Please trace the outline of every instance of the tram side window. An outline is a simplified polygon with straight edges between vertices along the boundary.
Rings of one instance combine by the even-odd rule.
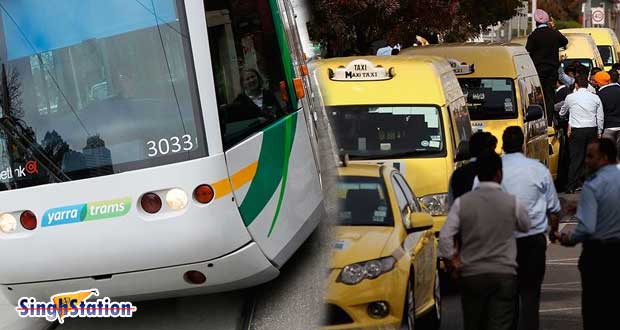
[[[279,45],[268,0],[235,1],[231,0],[221,0],[219,1],[205,1],[208,31],[222,136],[225,148],[229,148],[235,144],[257,132],[289,113],[290,105],[288,101],[285,78]]]

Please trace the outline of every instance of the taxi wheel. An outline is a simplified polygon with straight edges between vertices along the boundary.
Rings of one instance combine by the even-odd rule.
[[[410,274],[406,293],[405,302],[405,306],[403,312],[403,317],[401,329],[404,330],[415,330],[415,307],[414,284],[414,273],[412,268]]]

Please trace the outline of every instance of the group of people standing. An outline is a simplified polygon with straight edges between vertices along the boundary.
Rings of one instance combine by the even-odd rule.
[[[561,207],[552,176],[546,166],[524,155],[525,137],[521,127],[507,127],[502,137],[504,155],[500,157],[495,151],[498,140],[489,133],[477,132],[470,139],[471,162],[455,171],[450,181],[450,211],[439,238],[439,252],[452,272],[457,274],[461,295],[466,330],[538,330],[541,289],[545,273],[548,241],[570,247],[582,242],[583,250],[579,261],[582,283],[582,312],[585,330],[617,328],[613,306],[604,297],[616,298],[620,292],[620,285],[616,277],[620,264],[615,261],[620,253],[620,167],[618,163],[618,136],[620,132],[620,87],[617,73],[597,72],[589,79],[589,73],[580,67],[560,69],[558,49],[568,44],[566,38],[550,27],[548,14],[539,9],[535,14],[537,29],[530,35],[527,45],[543,84],[550,124],[568,114],[566,126],[569,138],[569,191],[576,191],[584,177],[581,196],[576,210],[577,226],[573,231],[559,233]],[[554,112],[556,84],[559,80],[567,95],[557,102],[559,111]]]

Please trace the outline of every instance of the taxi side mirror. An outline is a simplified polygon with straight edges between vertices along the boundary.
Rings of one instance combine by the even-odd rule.
[[[405,225],[408,232],[416,232],[428,230],[432,228],[434,224],[434,220],[430,214],[423,212],[412,212],[408,218],[409,226]]]
[[[534,105],[530,105],[527,109],[527,112],[525,120],[527,122],[538,120],[542,118],[544,114],[542,106],[536,104],[532,104]]]
[[[556,135],[556,131],[554,127],[548,126],[547,129],[547,133],[548,137],[554,137]]]

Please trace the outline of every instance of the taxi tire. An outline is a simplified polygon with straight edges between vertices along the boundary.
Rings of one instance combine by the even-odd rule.
[[[415,310],[415,306],[414,283],[415,285],[414,276],[414,271],[415,270],[411,269],[406,291],[405,298],[405,302],[403,311],[403,315],[401,329],[404,330],[416,330]]]

